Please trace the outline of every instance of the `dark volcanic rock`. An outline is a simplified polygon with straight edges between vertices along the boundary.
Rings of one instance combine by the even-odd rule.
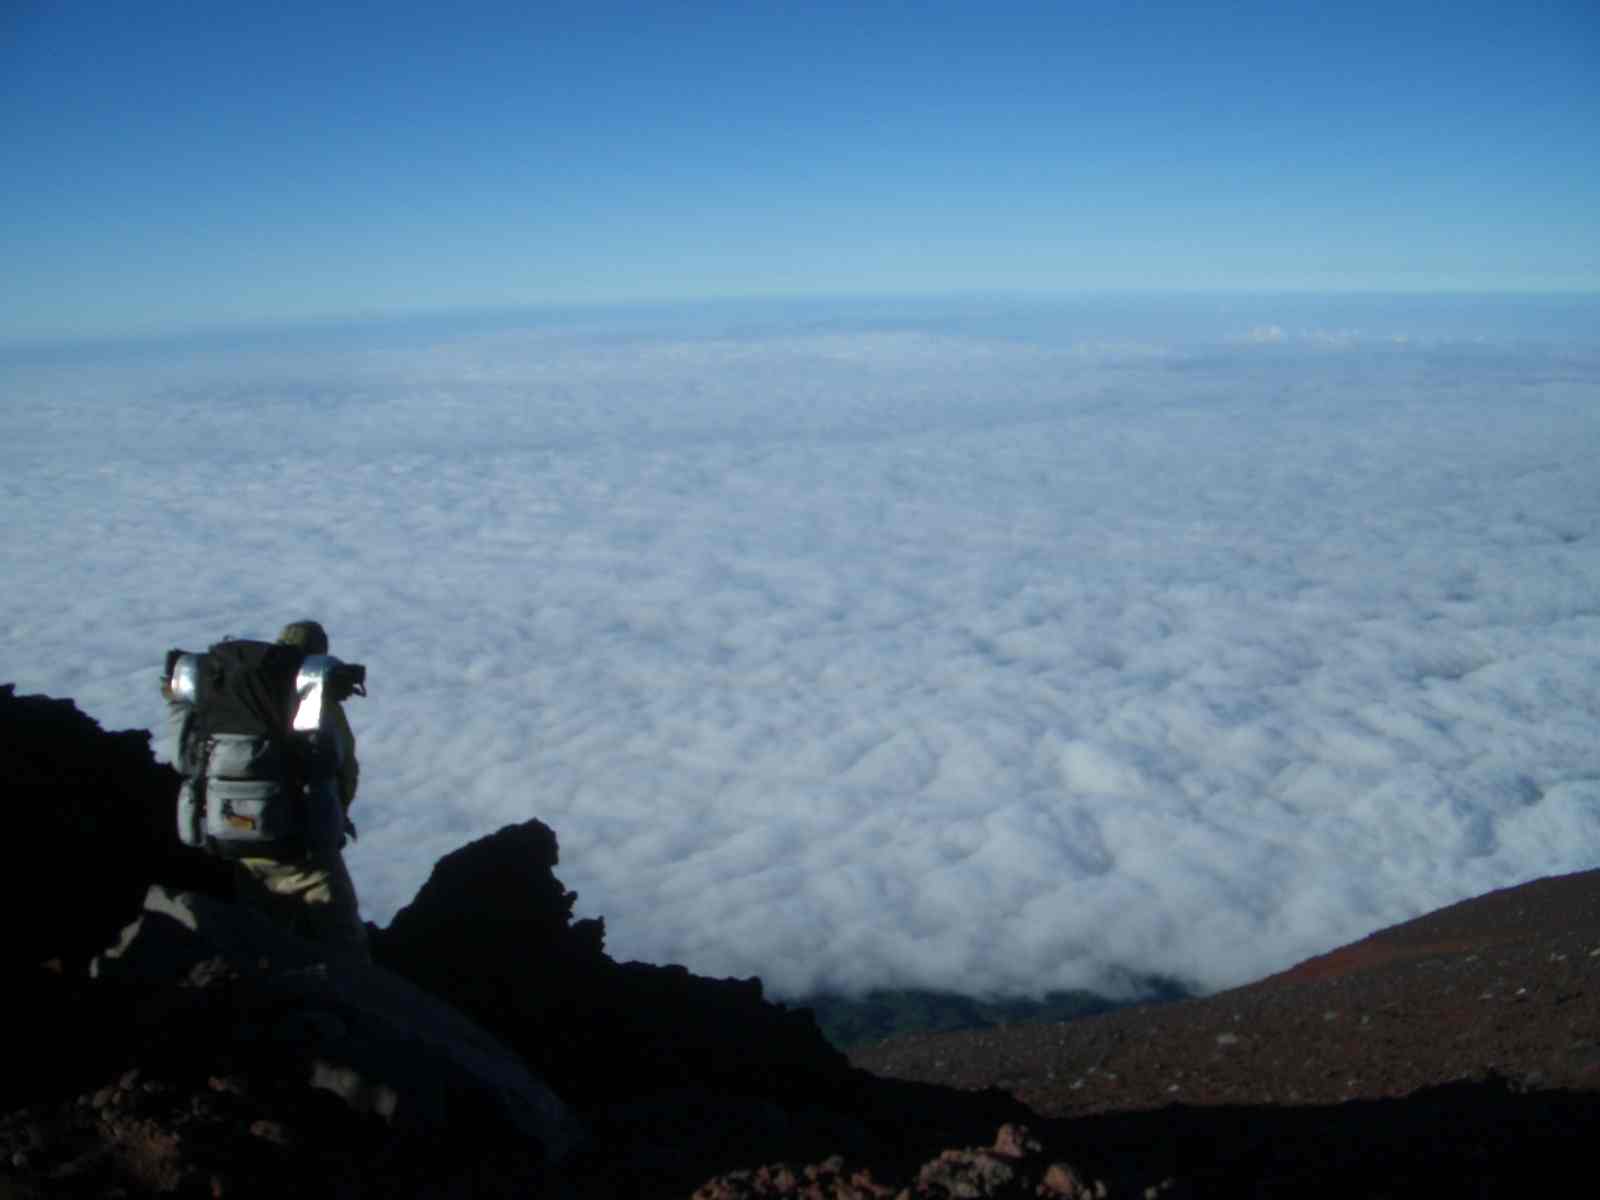
[[[577,1108],[593,1139],[576,1164],[609,1195],[684,1193],[717,1171],[787,1155],[820,1155],[847,1150],[866,1161],[899,1166],[934,1152],[967,1131],[1023,1116],[1026,1110],[998,1093],[973,1094],[880,1080],[856,1069],[822,1037],[809,1010],[792,1011],[764,1000],[759,980],[715,980],[694,976],[682,967],[613,962],[603,951],[603,923],[571,920],[574,897],[551,872],[559,856],[554,833],[532,821],[501,830],[442,858],[417,896],[372,943],[378,960],[454,1004],[508,1043],[565,1100]]]
[[[0,874],[0,902],[7,913],[27,912],[28,920],[11,922],[6,953],[9,959],[29,966],[54,957],[76,967],[111,940],[136,913],[151,882],[223,896],[232,894],[228,869],[178,843],[174,812],[178,776],[170,768],[154,763],[145,731],[106,732],[68,700],[15,695],[13,685],[0,685],[0,770],[11,827],[5,868]]]
[[[559,857],[555,834],[539,821],[504,828],[442,858],[416,898],[374,940],[375,957],[456,1005],[512,1044],[564,1096],[578,1104],[610,1103],[653,1092],[698,1088],[780,1099],[787,1106],[830,1100],[858,1079],[843,1056],[826,1044],[808,1010],[792,1011],[764,1001],[760,980],[715,980],[694,976],[682,967],[615,963],[603,953],[603,922],[571,919],[574,897],[551,872]]]
[[[48,960],[71,975],[135,918],[150,884],[158,882],[218,896],[231,896],[231,876],[225,867],[179,844],[173,815],[178,778],[171,769],[154,763],[145,731],[106,732],[68,700],[16,695],[11,685],[0,686],[0,771],[11,828],[0,884],[0,910],[10,915],[4,954],[11,990],[5,1036],[9,1049],[0,1079],[0,1102],[9,1103],[68,1090],[126,1031],[115,1011],[73,1030],[60,1015],[65,983],[38,970]]]
[[[62,1089],[0,1110],[0,1196],[46,1200],[158,1196],[203,1197],[295,1196],[301,1200],[356,1200],[415,1196],[542,1195],[548,1174],[539,1146],[473,1136],[471,1128],[410,1128],[400,1137],[388,1121],[343,1102],[333,1091],[308,1086],[300,1052],[276,1039],[239,1038],[240,1024],[280,1012],[281,997],[246,972],[203,970],[180,982],[158,986],[78,979],[52,974],[45,982],[55,1024],[32,1029],[34,1037],[87,1032],[109,1034]]]
[[[1004,1124],[990,1146],[946,1150],[920,1166],[910,1179],[889,1181],[876,1177],[871,1169],[851,1164],[842,1156],[799,1167],[780,1164],[729,1173],[709,1181],[697,1189],[692,1200],[751,1200],[786,1197],[802,1200],[946,1200],[955,1196],[972,1200],[1034,1200],[1054,1197],[1063,1200],[1095,1200],[1108,1194],[1105,1181],[1086,1178],[1070,1164],[1050,1159],[1026,1126]]]

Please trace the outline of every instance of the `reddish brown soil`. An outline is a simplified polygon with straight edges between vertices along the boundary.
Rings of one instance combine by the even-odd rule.
[[[1327,1104],[1358,1098],[1398,1097],[1439,1083],[1500,1077],[1523,1089],[1600,1089],[1600,870],[1539,881],[1468,901],[1387,930],[1257,983],[1194,1001],[1134,1008],[1065,1024],[1022,1026],[977,1033],[904,1038],[854,1052],[852,1062],[881,1075],[966,1088],[1000,1087],[1045,1116],[1060,1117],[1181,1105]]]
[[[1592,1172],[1590,1148],[1600,1127],[1600,870],[1496,892],[1384,931],[1268,979],[1201,1000],[1137,1008],[1069,1023],[895,1040],[853,1053],[853,1062],[886,1078],[998,1091],[1029,1106],[1044,1162],[1064,1161],[1114,1195],[1339,1197],[1429,1195],[1566,1195]],[[1042,1190],[1011,1190],[967,1194],[1034,1196]]]

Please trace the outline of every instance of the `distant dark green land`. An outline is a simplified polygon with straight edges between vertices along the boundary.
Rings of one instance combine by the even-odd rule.
[[[1005,1025],[1061,1022],[1107,1012],[1136,1003],[1162,1002],[1189,998],[1193,993],[1174,980],[1146,979],[1146,992],[1134,1000],[1113,1000],[1088,991],[1049,992],[1041,999],[1015,998],[977,999],[952,993],[909,989],[873,991],[858,997],[823,995],[787,1003],[789,1007],[810,1007],[826,1039],[841,1051],[907,1034],[978,1030]]]

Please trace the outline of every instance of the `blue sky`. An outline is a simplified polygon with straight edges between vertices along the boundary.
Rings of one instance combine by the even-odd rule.
[[[460,4],[107,5],[21,1],[0,14],[0,139],[9,169],[0,197],[0,342],[115,336],[248,322],[508,306],[739,297],[1124,290],[1600,291],[1600,69],[1600,16],[1592,3],[1476,4]]]

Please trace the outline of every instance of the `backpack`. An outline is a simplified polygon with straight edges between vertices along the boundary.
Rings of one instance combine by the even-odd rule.
[[[299,648],[261,641],[228,640],[212,645],[203,655],[179,655],[170,671],[176,698],[188,703],[180,760],[186,769],[178,798],[179,840],[225,858],[257,857],[296,862],[318,849],[339,848],[344,821],[334,780],[341,748],[323,739],[318,706],[307,729],[301,713],[302,695],[321,698],[324,664],[338,662],[326,656],[307,657]]]

